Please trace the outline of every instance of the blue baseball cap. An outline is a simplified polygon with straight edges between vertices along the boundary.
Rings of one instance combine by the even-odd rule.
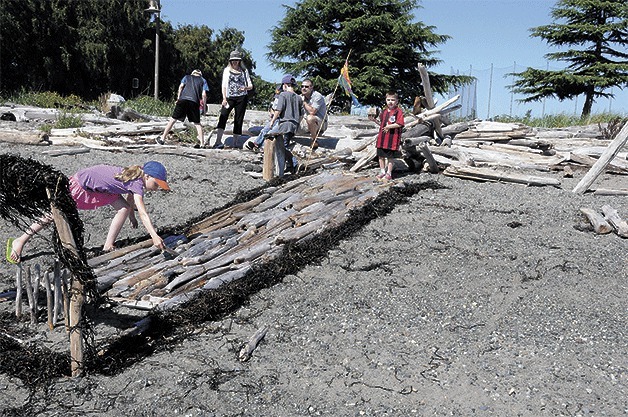
[[[154,161],[150,161],[145,163],[142,169],[145,174],[150,176],[154,178],[158,185],[165,190],[169,192],[170,188],[166,181],[167,181],[167,173],[166,169],[160,162]]]
[[[287,84],[294,85],[296,84],[296,80],[295,79],[291,74],[286,74],[282,79],[282,84]]]

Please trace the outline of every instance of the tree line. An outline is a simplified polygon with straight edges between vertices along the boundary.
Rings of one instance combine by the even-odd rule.
[[[148,0],[0,0],[0,94],[10,94],[20,91],[54,91],[64,95],[75,94],[90,101],[109,91],[128,97],[150,94],[153,90],[156,22],[147,11]],[[312,78],[320,91],[326,94],[333,92],[345,59],[349,57],[354,92],[364,105],[381,105],[383,94],[389,90],[398,91],[403,104],[411,104],[415,96],[422,94],[417,63],[423,63],[428,69],[440,64],[437,47],[450,39],[449,35],[437,34],[434,27],[414,19],[414,13],[421,10],[418,0],[301,0],[293,6],[285,6],[285,15],[271,30],[272,39],[266,56],[274,68],[301,78]],[[551,97],[563,100],[585,95],[583,115],[590,113],[592,102],[599,97],[609,97],[612,87],[625,88],[628,84],[628,3],[624,0],[558,0],[552,12],[554,23],[531,29],[531,34],[565,50],[549,54],[545,58],[566,62],[567,68],[560,71],[543,71],[530,68],[518,74],[510,89],[527,97],[523,101],[538,101]],[[215,30],[206,26],[181,25],[175,28],[168,21],[160,21],[160,47],[159,60],[160,100],[172,100],[182,76],[197,68],[201,70],[210,87],[209,102],[219,102],[222,71],[231,50],[240,49],[258,92],[253,104],[265,103],[273,90],[273,83],[262,79],[255,74],[256,65],[249,52],[242,47],[245,33],[233,28]],[[471,77],[430,72],[431,88],[438,93],[445,93],[448,89],[471,81]],[[338,100],[348,106],[350,99],[338,93]]]
[[[102,93],[113,92],[128,97],[151,94],[153,90],[156,22],[146,10],[149,3],[145,0],[0,0],[0,93],[9,95],[22,90],[35,91],[54,91],[64,95],[74,94],[88,100],[97,99]],[[220,97],[220,78],[230,51],[241,47],[244,41],[244,33],[229,27],[217,32],[206,26],[183,25],[175,28],[168,22],[160,21],[159,69],[160,87],[160,99],[172,100],[182,76],[197,68],[201,70],[210,87],[210,100],[218,101]],[[245,63],[254,70],[255,65],[247,51],[243,51]]]

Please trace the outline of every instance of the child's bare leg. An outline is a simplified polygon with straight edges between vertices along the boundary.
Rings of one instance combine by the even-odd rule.
[[[42,217],[38,222],[34,223],[19,237],[15,239],[12,244],[12,251],[10,257],[14,262],[19,262],[21,257],[24,246],[34,235],[38,233],[47,226],[53,220],[51,215],[49,214]]]
[[[195,128],[196,128],[200,146],[203,147],[205,146],[205,142],[203,129],[201,124],[199,123],[200,124],[195,124]]]
[[[110,204],[117,210],[117,212],[112,220],[103,249],[105,251],[109,251],[115,249],[115,241],[119,234],[122,227],[129,216],[131,208],[127,202],[122,196]]]
[[[388,174],[392,175],[393,167],[393,160],[389,158],[386,158],[387,172]]]

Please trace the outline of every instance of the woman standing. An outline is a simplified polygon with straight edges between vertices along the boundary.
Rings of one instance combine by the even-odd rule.
[[[229,59],[229,65],[223,70],[222,85],[222,105],[219,119],[216,131],[217,135],[216,141],[213,147],[218,149],[223,148],[222,138],[230,112],[235,109],[233,133],[234,144],[242,133],[242,127],[248,100],[247,92],[254,88],[249,74],[242,64],[242,55],[240,51],[236,50],[231,52]]]

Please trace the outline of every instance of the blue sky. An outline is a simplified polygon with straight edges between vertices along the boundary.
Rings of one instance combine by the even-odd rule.
[[[477,117],[485,118],[500,114],[522,115],[529,110],[533,116],[556,113],[580,114],[583,98],[578,101],[561,102],[547,99],[544,103],[522,104],[504,87],[513,80],[504,75],[510,72],[521,72],[527,67],[559,69],[561,64],[553,61],[548,63],[544,58],[545,53],[554,52],[542,39],[529,37],[529,28],[552,23],[551,9],[557,2],[553,0],[418,0],[422,7],[415,10],[415,19],[435,28],[435,33],[450,35],[452,39],[440,46],[438,57],[443,60],[442,64],[428,70],[446,74],[454,72],[478,77],[477,98]],[[278,81],[283,75],[271,68],[265,57],[270,39],[270,30],[285,14],[284,4],[292,6],[297,2],[292,0],[161,0],[162,18],[176,25],[181,24],[206,25],[217,31],[226,27],[233,27],[244,32],[246,38],[244,47],[251,52],[257,64],[255,72],[267,81]],[[593,112],[609,111],[628,115],[628,89],[615,89],[616,100],[601,100],[594,105]]]

